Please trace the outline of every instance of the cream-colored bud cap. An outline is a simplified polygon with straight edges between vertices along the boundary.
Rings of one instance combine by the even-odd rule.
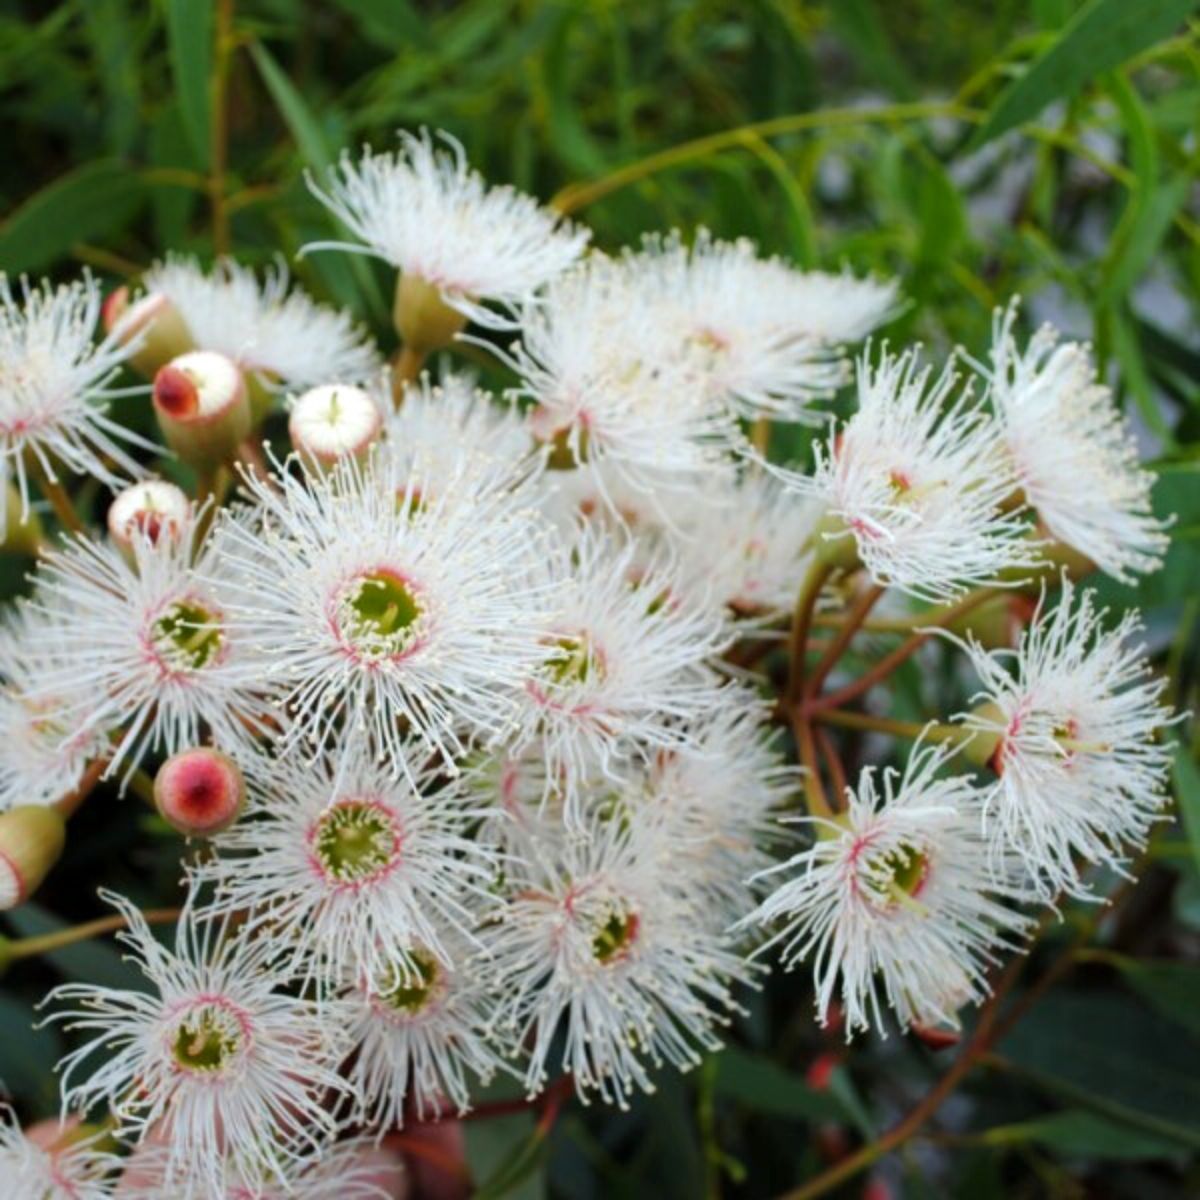
[[[179,536],[190,519],[190,503],[185,493],[176,485],[164,480],[149,480],[129,486],[118,493],[108,510],[107,523],[111,538],[123,549],[129,549],[135,536],[141,536],[155,545],[163,535],[173,539]]]
[[[348,456],[357,457],[365,453],[382,429],[382,416],[379,407],[368,392],[357,386],[330,384],[310,389],[295,400],[289,422],[289,432],[293,446],[299,453],[327,467]]]

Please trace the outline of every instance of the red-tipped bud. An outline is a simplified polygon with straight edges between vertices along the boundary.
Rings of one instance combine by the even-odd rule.
[[[932,1050],[942,1050],[956,1045],[961,1041],[962,1033],[960,1029],[947,1024],[931,1025],[919,1025],[914,1024],[911,1032]]]
[[[201,747],[187,750],[172,756],[158,771],[154,785],[156,807],[165,820],[176,830],[189,836],[207,837],[222,831],[234,823],[241,812],[245,798],[245,786],[241,771],[229,757],[213,749]]]
[[[224,355],[210,351],[195,351],[177,357],[158,371],[154,381],[153,402],[160,426],[168,443],[182,459],[198,467],[211,468],[233,457],[238,445],[250,434],[251,412],[242,373],[235,363]]]
[[[289,432],[293,446],[302,456],[323,466],[331,466],[345,457],[363,457],[382,429],[382,412],[368,392],[355,386],[335,385],[322,385],[306,392],[294,402],[289,422]]]
[[[840,1057],[837,1053],[824,1052],[819,1054],[810,1064],[805,1074],[806,1083],[813,1091],[826,1091],[830,1086],[834,1071],[840,1063]]]
[[[123,344],[138,339],[138,346],[129,360],[137,370],[148,377],[153,377],[160,368],[172,359],[191,350],[194,344],[183,318],[167,297],[157,293],[148,294],[131,303],[129,287],[122,285],[107,296],[102,307],[102,319],[105,330]]]
[[[191,515],[190,505],[186,494],[174,484],[161,480],[150,480],[130,486],[119,492],[108,509],[107,524],[112,540],[124,551],[131,551],[133,539],[139,536],[156,545],[162,537],[174,541],[186,527]]]
[[[20,806],[0,815],[0,910],[8,910],[28,899],[38,888],[61,855],[65,842],[65,825],[63,815],[53,807]]]

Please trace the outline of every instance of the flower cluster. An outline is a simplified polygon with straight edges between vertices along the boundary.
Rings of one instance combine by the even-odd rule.
[[[990,368],[964,358],[935,371],[916,350],[844,352],[900,311],[894,282],[797,270],[746,243],[670,234],[619,254],[584,253],[588,235],[510,188],[488,188],[457,147],[420,134],[392,153],[349,158],[312,187],[364,250],[398,268],[395,321],[404,346],[390,368],[354,322],[292,288],[285,272],[168,258],[106,304],[103,341],[96,284],[0,291],[0,437],[28,512],[27,463],[53,482],[62,466],[119,487],[103,537],[78,532],[43,550],[31,594],[0,629],[0,855],[17,898],[35,886],[37,838],[5,832],[2,821],[82,797],[102,774],[152,796],[165,819],[208,846],[183,864],[187,898],[168,948],[129,901],[109,893],[146,990],[63,984],[50,997],[50,1018],[84,1035],[62,1062],[64,1105],[77,1115],[105,1106],[125,1161],[80,1140],[51,1155],[5,1124],[0,1153],[37,1196],[101,1196],[121,1170],[120,1196],[389,1196],[370,1148],[401,1125],[467,1110],[478,1083],[507,1072],[533,1096],[564,1075],[581,1096],[624,1106],[663,1064],[685,1070],[717,1047],[770,950],[813,970],[819,1020],[843,1012],[846,1030],[952,1025],[989,991],[989,968],[1031,929],[1030,906],[1089,889],[1089,867],[1122,864],[1161,813],[1167,756],[1155,733],[1170,718],[1126,620],[1109,630],[1092,595],[1059,571],[1063,563],[1127,576],[1156,566],[1165,540],[1109,392],[1094,381],[1086,350],[1041,332],[1021,351],[1014,305],[998,318]],[[1016,645],[985,644],[979,625],[953,631],[983,689],[959,721],[932,725],[901,771],[870,766],[850,785],[825,728],[822,682],[885,588],[899,593],[896,618],[930,630],[1040,585],[1044,596]],[[153,406],[166,441],[199,478],[195,496],[144,473],[114,438],[137,444],[104,411],[121,363],[153,379]],[[768,422],[823,423],[820,401],[850,381],[858,404],[814,444],[810,472],[766,461]],[[462,373],[421,374],[427,355],[463,339],[484,347],[513,377],[499,398]],[[780,696],[752,667],[781,646],[792,618],[790,681]],[[291,451],[254,445],[251,433],[287,409]],[[835,627],[828,663],[806,636],[820,620]],[[801,766],[787,765],[780,717],[793,733]]]

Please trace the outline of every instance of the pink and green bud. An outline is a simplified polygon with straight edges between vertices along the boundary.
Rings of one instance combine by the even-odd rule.
[[[177,831],[188,836],[208,837],[225,830],[237,820],[245,803],[245,784],[241,771],[229,757],[213,749],[202,747],[181,752],[173,756],[159,769],[154,782],[155,803],[160,815]]]
[[[251,412],[244,379],[238,366],[224,355],[210,351],[193,351],[176,358],[158,371],[154,381],[153,402],[160,427],[169,445],[185,462],[202,469],[210,469],[233,458],[239,445],[251,431]]]
[[[36,891],[60,857],[65,843],[65,822],[62,814],[53,807],[35,806],[20,806],[0,815],[0,910],[8,910],[22,903]]]

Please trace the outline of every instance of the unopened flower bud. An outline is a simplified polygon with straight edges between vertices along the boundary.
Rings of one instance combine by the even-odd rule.
[[[157,293],[148,294],[131,303],[129,287],[122,286],[110,293],[103,303],[102,316],[104,328],[125,343],[140,335],[140,344],[128,361],[143,375],[152,378],[160,368],[173,359],[191,350],[195,344],[184,320],[167,296]]]
[[[224,355],[210,351],[194,351],[175,358],[159,370],[154,381],[153,402],[160,426],[169,445],[182,459],[199,468],[212,468],[233,457],[238,445],[250,434],[251,412],[243,377],[237,365]]]
[[[382,428],[382,413],[368,392],[358,387],[334,384],[311,388],[294,402],[289,422],[289,431],[293,447],[305,458],[324,466],[331,466],[345,457],[363,457]]]
[[[154,545],[163,537],[173,540],[179,536],[190,520],[190,505],[186,495],[178,486],[163,480],[151,480],[135,484],[122,490],[114,499],[108,510],[107,521],[109,532],[115,544],[124,551],[130,551],[134,536],[141,536]]]
[[[19,806],[0,815],[0,910],[8,910],[25,901],[36,891],[61,855],[65,842],[65,824],[63,815],[51,806]]]
[[[234,823],[242,810],[245,798],[245,785],[241,771],[229,757],[211,748],[201,747],[182,751],[169,758],[158,771],[154,784],[155,803],[160,814],[174,829],[189,836],[207,837],[222,831]]]
[[[5,552],[31,555],[36,554],[43,540],[43,532],[40,520],[32,510],[25,511],[21,496],[11,482],[5,485],[6,492],[4,513],[3,538],[0,547]]]
[[[423,356],[449,345],[466,324],[466,316],[443,301],[439,288],[412,272],[404,272],[397,280],[393,310],[394,325],[403,341],[406,352]]]

